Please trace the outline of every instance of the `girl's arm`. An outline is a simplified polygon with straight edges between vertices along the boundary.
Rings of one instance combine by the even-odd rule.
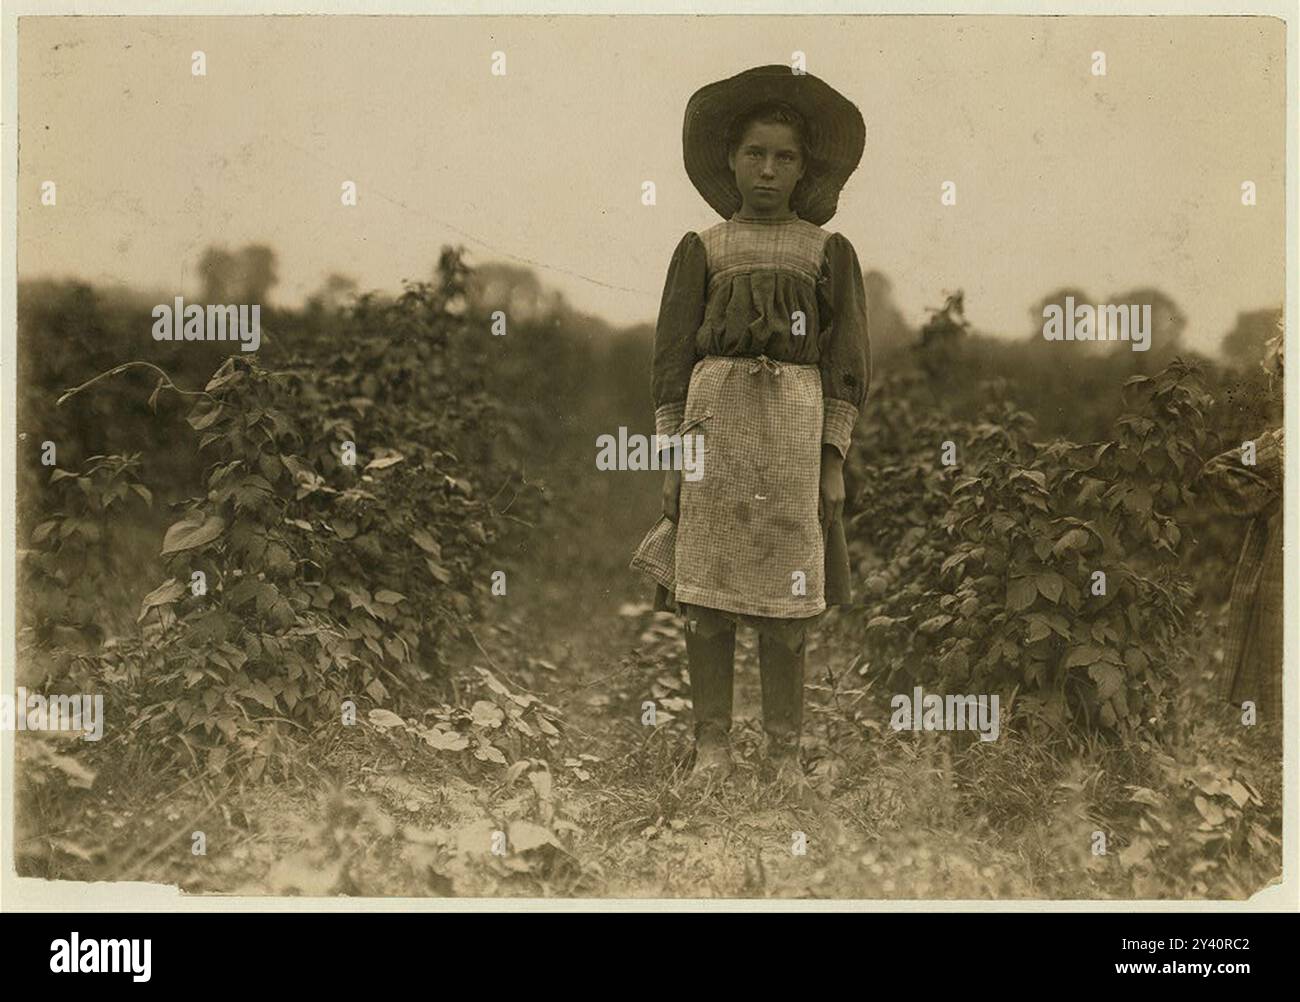
[[[821,322],[823,342],[820,347],[820,366],[824,401],[823,460],[845,459],[850,446],[853,429],[870,384],[871,368],[866,297],[861,268],[854,248],[844,236],[838,233],[828,237],[819,286],[819,309],[824,311]]]
[[[1199,473],[1200,486],[1208,495],[1212,503],[1223,512],[1243,517],[1253,517],[1265,511],[1280,500],[1282,491],[1283,437],[1281,428],[1267,432],[1255,439],[1254,465],[1246,465],[1243,461],[1243,451],[1240,447],[1229,450],[1209,460]]]
[[[703,243],[696,233],[688,232],[679,242],[669,266],[656,326],[652,367],[652,393],[655,406],[656,435],[675,435],[683,421],[689,380],[696,361],[695,337],[704,317],[707,287],[707,258]]]

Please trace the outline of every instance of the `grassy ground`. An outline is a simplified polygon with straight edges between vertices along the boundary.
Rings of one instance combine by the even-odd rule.
[[[831,620],[810,646],[804,760],[815,793],[804,800],[781,796],[770,783],[763,756],[755,637],[742,632],[738,646],[735,742],[740,768],[731,783],[706,795],[682,791],[690,756],[688,691],[680,629],[673,617],[649,611],[646,586],[625,569],[631,548],[656,515],[657,479],[635,473],[593,475],[588,456],[558,458],[548,473],[557,490],[550,524],[503,557],[511,584],[456,659],[465,703],[481,666],[526,698],[530,693],[561,710],[565,733],[545,757],[521,755],[513,768],[428,748],[396,729],[360,724],[324,729],[278,783],[220,787],[159,783],[119,762],[74,797],[36,787],[24,800],[20,873],[78,879],[145,879],[201,893],[292,894],[851,898],[963,898],[1246,897],[1280,870],[1280,776],[1253,764],[1265,753],[1202,703],[1168,755],[1129,753],[1099,745],[1066,751],[1009,736],[989,744],[888,729],[887,699],[854,671],[855,655]],[[1189,691],[1202,685],[1209,661],[1188,671]],[[655,727],[642,722],[647,699],[659,707]],[[1216,821],[1197,801],[1234,816]],[[504,853],[492,852],[497,832],[505,833]],[[1098,831],[1108,840],[1106,854],[1096,853]]]

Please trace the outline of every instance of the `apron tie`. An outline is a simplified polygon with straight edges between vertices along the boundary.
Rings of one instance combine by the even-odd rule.
[[[765,369],[774,376],[779,376],[781,372],[781,365],[763,353],[755,358],[755,364],[749,368],[750,374],[756,374]]]

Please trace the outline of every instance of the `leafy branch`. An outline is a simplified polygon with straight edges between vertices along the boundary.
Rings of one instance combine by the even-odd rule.
[[[60,406],[67,400],[98,382],[112,376],[116,376],[134,367],[142,367],[156,372],[160,378],[160,382],[151,401],[155,398],[158,391],[162,389],[170,389],[184,396],[199,396],[214,400],[211,395],[205,391],[185,390],[175,384],[167,373],[155,364],[137,360],[133,360],[114,367],[93,377],[80,385],[65,391],[56,401],[56,406]]]

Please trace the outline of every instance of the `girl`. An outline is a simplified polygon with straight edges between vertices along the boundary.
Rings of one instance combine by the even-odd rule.
[[[1255,439],[1254,464],[1246,465],[1240,446],[1211,459],[1201,471],[1202,484],[1214,504],[1224,513],[1250,519],[1231,585],[1225,657],[1218,671],[1219,694],[1239,709],[1246,700],[1255,703],[1258,723],[1279,728],[1282,715],[1283,641],[1283,428],[1278,424]],[[1262,367],[1269,377],[1269,387],[1280,404],[1284,361],[1283,318],[1278,316],[1278,334],[1267,343]]]
[[[670,264],[656,329],[652,382],[658,436],[694,435],[703,445],[702,477],[687,480],[671,469],[664,482],[663,516],[641,543],[631,563],[657,581],[656,609],[676,609],[684,615],[695,724],[694,783],[720,781],[733,770],[729,746],[736,625],[743,622],[758,629],[764,730],[780,782],[803,784],[799,759],[806,632],[829,606],[849,603],[849,566],[842,520],[844,489],[842,466],[870,377],[866,306],[861,269],[850,241],[820,228],[835,212],[840,190],[859,162],[865,141],[864,119],[853,104],[818,78],[779,65],[758,67],[700,89],[687,104],[683,138],[686,173],[723,222],[681,238]]]

